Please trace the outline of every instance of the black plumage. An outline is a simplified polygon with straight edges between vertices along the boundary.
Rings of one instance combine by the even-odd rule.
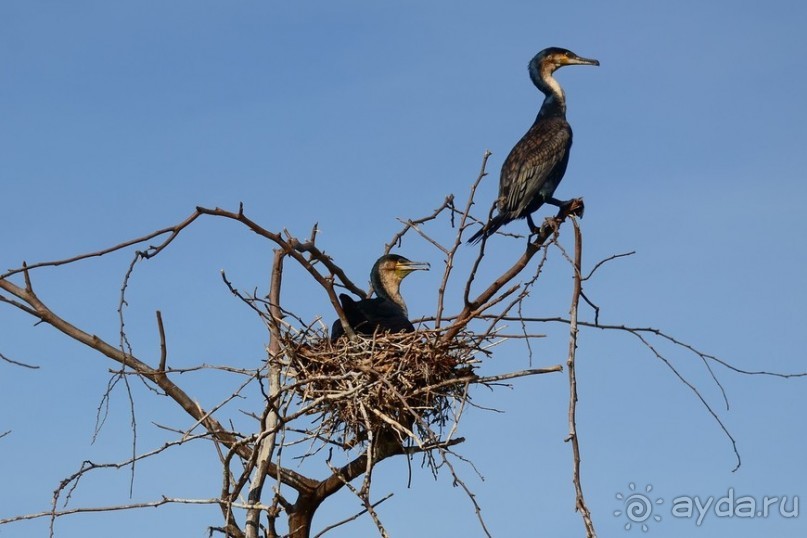
[[[400,293],[400,284],[407,275],[416,270],[428,270],[428,264],[411,261],[400,255],[390,254],[378,258],[371,271],[371,281],[376,297],[367,299],[355,300],[346,294],[339,294],[340,302],[350,327],[358,334],[371,335],[377,332],[412,332],[415,328],[408,318],[407,308]],[[335,341],[345,334],[341,321],[336,319],[331,329],[331,341]]]
[[[569,203],[554,199],[554,192],[566,172],[572,140],[572,130],[566,119],[566,106],[564,90],[551,75],[555,70],[566,65],[600,65],[597,60],[583,58],[565,49],[554,47],[539,52],[529,63],[530,79],[545,96],[542,106],[532,126],[513,148],[505,160],[501,170],[499,194],[497,201],[498,213],[470,238],[468,242],[476,242],[495,233],[501,226],[519,218],[526,218],[533,233],[537,229],[531,217],[532,213],[545,203],[563,207]]]

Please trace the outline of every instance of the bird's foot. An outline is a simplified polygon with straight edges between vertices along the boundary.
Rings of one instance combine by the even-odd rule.
[[[563,202],[559,205],[559,210],[556,219],[562,221],[571,215],[579,218],[583,217],[585,206],[582,198],[575,198],[571,200]]]

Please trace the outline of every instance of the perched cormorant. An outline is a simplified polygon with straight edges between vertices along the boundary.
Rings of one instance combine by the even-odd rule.
[[[428,270],[429,264],[420,262],[413,262],[402,256],[394,254],[387,254],[378,259],[371,270],[371,281],[376,297],[357,301],[346,294],[339,294],[340,301],[349,325],[356,333],[370,335],[377,331],[402,332],[412,332],[415,328],[408,318],[408,311],[400,292],[400,285],[403,279],[412,272],[418,270]],[[337,319],[332,326],[331,341],[335,341],[345,334],[340,320]]]
[[[501,170],[499,194],[497,201],[498,214],[470,238],[468,242],[477,242],[483,237],[488,237],[505,224],[519,218],[526,218],[532,233],[537,229],[530,215],[546,202],[562,208],[570,203],[557,200],[553,195],[565,172],[572,143],[572,131],[566,119],[566,105],[564,91],[552,75],[555,70],[566,65],[600,65],[597,60],[582,58],[567,49],[552,47],[539,52],[530,62],[528,70],[531,80],[545,96],[542,106],[533,125],[513,148],[505,160]]]

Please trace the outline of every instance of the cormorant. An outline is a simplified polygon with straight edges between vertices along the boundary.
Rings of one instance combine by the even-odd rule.
[[[570,203],[557,200],[553,195],[565,172],[572,143],[572,131],[566,119],[566,105],[564,91],[552,75],[555,70],[566,65],[599,65],[599,61],[580,57],[566,49],[553,47],[542,50],[529,63],[529,74],[534,85],[546,96],[534,124],[513,148],[505,160],[501,170],[499,194],[497,201],[498,214],[469,239],[469,243],[477,242],[483,237],[488,237],[505,224],[519,218],[526,218],[532,232],[538,230],[530,215],[546,202],[563,208]]]
[[[400,332],[414,332],[414,325],[409,321],[407,307],[400,293],[400,285],[403,279],[412,272],[418,270],[428,270],[429,264],[420,262],[413,262],[402,256],[394,254],[387,254],[378,259],[371,270],[371,281],[376,297],[357,301],[346,294],[339,294],[341,304],[349,325],[356,333],[370,335],[377,331]],[[337,319],[332,326],[331,341],[333,342],[345,334],[341,321]]]

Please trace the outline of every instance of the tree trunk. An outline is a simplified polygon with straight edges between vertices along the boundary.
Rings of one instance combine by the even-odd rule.
[[[317,502],[315,498],[308,496],[300,495],[295,503],[289,512],[289,538],[310,538],[311,526],[314,514],[320,502]]]

